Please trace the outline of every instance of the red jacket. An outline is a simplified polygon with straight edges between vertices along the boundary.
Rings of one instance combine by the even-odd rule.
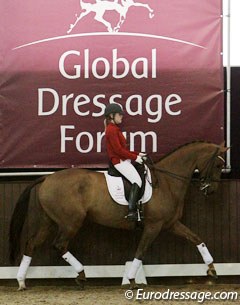
[[[109,158],[114,165],[120,163],[120,160],[125,160],[127,159],[136,160],[138,153],[136,152],[130,152],[127,147],[126,142],[126,140],[122,133],[120,129],[116,124],[110,123],[107,127],[105,133],[107,151]]]

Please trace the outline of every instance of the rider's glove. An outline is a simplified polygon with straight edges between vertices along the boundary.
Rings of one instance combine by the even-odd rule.
[[[136,162],[140,164],[144,163],[143,162],[143,160],[141,156],[139,155],[138,155],[135,161]]]
[[[139,155],[145,162],[147,159],[147,154],[145,153],[140,152]]]

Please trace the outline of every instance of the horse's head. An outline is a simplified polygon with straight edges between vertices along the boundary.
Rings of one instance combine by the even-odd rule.
[[[200,178],[200,190],[204,192],[205,195],[208,195],[216,191],[218,187],[218,183],[220,182],[221,173],[223,168],[225,164],[225,160],[224,157],[225,153],[229,148],[224,146],[224,143],[219,146],[211,144],[206,144],[206,148],[203,153],[201,157],[198,159],[197,164],[197,169],[199,170]]]

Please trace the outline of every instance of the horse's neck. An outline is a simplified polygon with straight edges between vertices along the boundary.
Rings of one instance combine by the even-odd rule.
[[[197,159],[201,153],[202,149],[201,145],[198,145],[190,144],[180,148],[174,152],[163,159],[158,163],[160,167],[162,167],[169,171],[179,175],[191,175],[194,171],[196,167],[196,163]]]

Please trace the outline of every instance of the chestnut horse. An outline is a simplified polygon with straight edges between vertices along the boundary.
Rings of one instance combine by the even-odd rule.
[[[59,251],[62,256],[74,269],[78,274],[76,281],[81,285],[85,279],[84,267],[68,250],[69,241],[74,237],[81,227],[85,218],[93,222],[110,227],[131,230],[135,229],[135,223],[131,222],[124,217],[127,213],[127,207],[116,204],[112,199],[109,194],[103,173],[85,169],[65,169],[48,176],[41,177],[28,186],[18,200],[11,220],[9,236],[10,256],[11,261],[15,261],[20,253],[20,246],[21,234],[28,211],[29,199],[32,188],[39,184],[40,186],[37,190],[37,195],[42,211],[41,222],[36,233],[32,234],[25,245],[24,254],[18,271],[17,278],[19,285],[19,290],[25,289],[25,278],[35,249],[46,240],[49,234],[49,230],[54,222],[58,229],[58,233],[54,241],[54,245]],[[199,173],[200,188],[206,194],[216,191],[224,162],[223,156],[227,149],[223,144],[219,145],[203,142],[191,142],[180,147],[157,162],[149,166],[152,174],[153,190],[152,199],[144,206],[144,224],[141,238],[133,261],[127,276],[133,288],[135,284],[135,277],[146,251],[163,228],[192,242],[198,249],[208,269],[207,274],[216,278],[216,273],[213,263],[213,259],[202,239],[180,222],[183,210],[185,196],[195,170],[198,169]]]

